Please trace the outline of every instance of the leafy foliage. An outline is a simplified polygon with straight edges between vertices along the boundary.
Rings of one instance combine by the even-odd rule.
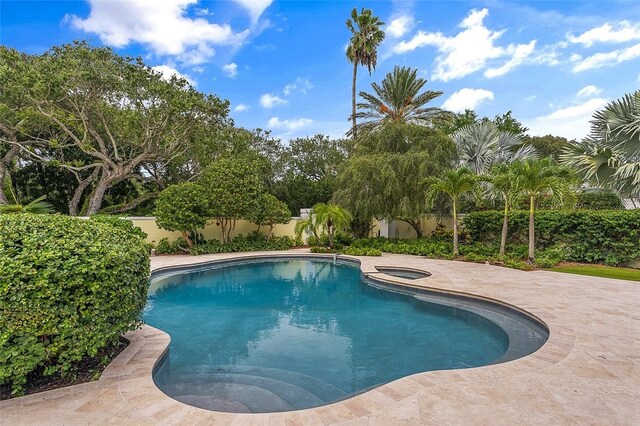
[[[261,197],[260,201],[255,211],[251,215],[250,220],[260,226],[265,225],[269,226],[267,237],[271,237],[274,227],[278,224],[287,224],[291,219],[291,213],[286,204],[279,200],[273,195],[264,193]]]
[[[610,265],[625,265],[640,258],[640,210],[612,210],[544,211],[537,212],[535,219],[536,247],[540,249],[563,248],[565,260],[589,263],[602,263]],[[500,233],[502,221],[502,213],[497,211],[471,212],[464,217],[464,225],[473,242],[494,242]],[[509,242],[513,244],[528,241],[528,212],[514,211],[509,214],[510,231]]]
[[[365,101],[357,104],[358,112],[355,117],[367,120],[357,125],[358,132],[365,131],[370,132],[378,129],[388,122],[399,123],[409,123],[423,125],[430,125],[433,120],[448,113],[437,107],[425,107],[427,103],[440,96],[442,92],[428,90],[420,93],[427,80],[417,76],[417,69],[395,66],[392,72],[387,74],[380,85],[374,82],[372,86],[375,95],[363,91],[359,94]]]
[[[0,315],[3,325],[0,331],[0,383],[11,383],[15,394],[19,394],[29,374],[36,372],[45,376],[69,371],[73,364],[87,357],[94,357],[102,348],[117,341],[121,334],[136,327],[145,302],[149,275],[149,253],[140,236],[109,224],[57,215],[25,215],[0,215]]]
[[[329,247],[333,248],[334,242],[334,236],[337,229],[346,230],[350,224],[352,218],[351,214],[347,210],[336,204],[330,204],[318,203],[312,207],[312,213],[316,219],[316,224],[327,231],[328,241]]]
[[[190,252],[193,255],[222,253],[237,252],[260,251],[269,251],[286,250],[296,245],[298,242],[287,236],[273,236],[270,238],[259,232],[255,231],[247,236],[239,235],[225,243],[215,240],[209,240],[203,244],[194,246]]]
[[[45,214],[53,212],[53,206],[49,203],[45,201],[47,195],[43,195],[25,205],[17,204],[0,204],[0,214],[19,213]]]
[[[624,209],[622,201],[616,193],[608,191],[591,191],[589,192],[584,192],[578,193],[576,205],[576,209],[603,210],[620,210]]]
[[[156,202],[155,216],[158,227],[171,231],[180,231],[189,246],[194,245],[188,233],[193,230],[204,228],[210,215],[210,200],[203,187],[196,183],[187,182],[170,186],[160,193]]]

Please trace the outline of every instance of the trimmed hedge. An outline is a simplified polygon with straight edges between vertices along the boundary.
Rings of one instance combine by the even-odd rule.
[[[535,215],[536,247],[541,249],[558,248],[563,250],[565,260],[589,263],[601,263],[618,266],[626,265],[640,258],[640,209],[633,210],[597,210],[555,211],[538,211]],[[486,243],[499,242],[503,216],[499,211],[470,212],[464,218],[463,223],[471,241]],[[528,237],[528,211],[514,211],[509,214],[509,242],[517,244],[526,242]]]
[[[13,394],[20,394],[29,375],[49,375],[69,372],[75,363],[87,357],[95,357],[101,349],[117,342],[121,334],[138,326],[141,312],[146,302],[149,273],[149,257],[148,250],[140,235],[101,220],[86,220],[60,215],[21,215],[0,215],[0,384],[11,384]]]

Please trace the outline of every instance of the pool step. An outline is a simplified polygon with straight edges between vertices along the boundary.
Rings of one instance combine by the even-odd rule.
[[[170,396],[185,403],[203,408],[219,411],[242,412],[271,412],[307,408],[344,398],[347,394],[341,390],[321,380],[308,376],[283,370],[259,367],[237,366],[192,366],[188,369],[172,369],[170,378],[164,374],[157,377],[159,387]]]

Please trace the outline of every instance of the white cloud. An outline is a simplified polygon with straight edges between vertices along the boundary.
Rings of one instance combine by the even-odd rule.
[[[195,19],[186,16],[188,6],[197,4],[198,0],[109,0],[88,0],[91,10],[88,17],[84,19],[74,15],[69,17],[72,26],[85,32],[97,34],[104,44],[121,48],[133,43],[140,43],[150,48],[155,54],[173,56],[186,63],[195,64],[206,62],[215,54],[214,45],[240,45],[249,34],[248,30],[235,34],[229,25],[212,23],[201,17]]]
[[[272,128],[283,128],[292,131],[308,126],[313,123],[313,120],[306,118],[299,118],[288,120],[290,119],[281,120],[277,117],[272,117],[268,122],[268,126]]]
[[[504,75],[519,65],[528,58],[535,49],[536,39],[527,44],[511,45],[506,49],[512,55],[511,59],[499,67],[486,69],[484,73],[485,77],[492,78]]]
[[[620,21],[615,27],[608,23],[603,24],[602,26],[591,29],[577,36],[569,35],[566,37],[571,43],[584,45],[586,47],[590,47],[596,43],[621,43],[631,41],[640,40],[640,23],[633,24],[628,21]]]
[[[586,98],[595,95],[599,94],[602,90],[593,85],[589,85],[577,91],[577,97],[581,97]]]
[[[386,30],[386,34],[393,38],[399,38],[403,36],[408,32],[409,32],[414,25],[414,17],[407,15],[403,15],[394,19],[387,25]]]
[[[268,93],[263,95],[260,98],[260,104],[265,108],[272,108],[278,105],[288,104],[288,101],[277,96]]]
[[[594,69],[604,67],[608,67],[640,57],[640,43],[623,49],[619,49],[604,53],[597,53],[575,62],[573,69],[572,69],[574,73],[582,72],[590,69]]]
[[[312,89],[314,87],[308,79],[299,77],[293,82],[288,84],[284,87],[283,92],[287,96],[296,91],[303,94],[307,94],[308,90]]]
[[[494,99],[494,93],[490,91],[482,89],[476,89],[464,88],[454,93],[443,103],[442,107],[443,109],[455,112],[462,112],[466,109],[474,109],[481,104],[486,101]]]
[[[489,76],[500,76],[513,69],[524,61],[533,53],[535,46],[535,40],[525,44],[511,44],[506,47],[496,46],[495,42],[503,35],[504,31],[493,31],[488,29],[483,22],[488,13],[488,8],[480,10],[472,9],[468,15],[459,25],[462,29],[457,35],[448,37],[439,32],[432,33],[423,31],[419,31],[411,40],[398,42],[393,48],[393,52],[399,54],[409,52],[424,46],[435,46],[440,54],[436,58],[436,63],[432,78],[436,80],[448,81],[452,79],[463,77],[486,67],[488,61],[503,58],[508,59],[503,65],[486,71]]]
[[[248,11],[250,16],[253,23],[257,22],[257,21],[262,14],[271,4],[273,0],[234,0],[234,2],[242,6]]]
[[[592,98],[580,104],[558,109],[550,114],[538,117],[523,123],[530,129],[529,133],[533,135],[541,136],[549,134],[565,137],[571,139],[581,139],[589,133],[590,127],[590,121],[595,111],[606,105],[609,102],[603,98]]]
[[[223,66],[222,69],[230,78],[234,78],[236,77],[238,73],[237,68],[237,64],[235,63],[230,63]]]
[[[250,108],[250,106],[243,103],[239,103],[233,110],[235,112],[241,112],[248,111]]]
[[[195,86],[195,82],[188,75],[180,73],[177,69],[167,65],[160,65],[152,67],[152,71],[153,70],[161,74],[163,79],[168,81],[174,76],[187,80],[192,86]]]

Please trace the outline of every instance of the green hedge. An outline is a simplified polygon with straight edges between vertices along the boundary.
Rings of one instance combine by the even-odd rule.
[[[100,220],[84,220],[64,215],[0,215],[0,384],[11,384],[14,394],[20,394],[28,376],[70,372],[75,363],[87,357],[95,357],[101,349],[116,342],[121,334],[136,327],[145,304],[149,275],[149,254],[141,236]]]
[[[540,211],[535,214],[536,247],[543,249],[555,247],[563,250],[565,259],[571,261],[590,263],[602,263],[610,265],[625,265],[640,258],[640,209],[634,210],[608,210]],[[464,217],[463,223],[471,241],[487,243],[499,242],[502,223],[502,212],[497,211],[471,212]],[[528,212],[516,211],[509,214],[509,243],[526,243],[528,236]]]

